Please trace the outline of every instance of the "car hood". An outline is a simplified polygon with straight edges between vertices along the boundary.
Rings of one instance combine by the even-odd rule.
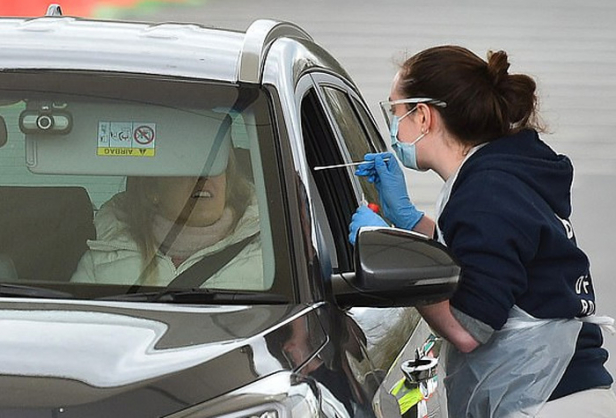
[[[310,312],[311,308],[288,306],[185,306],[118,302],[102,303],[45,303],[34,300],[27,302],[0,301],[0,409],[38,408],[42,410],[61,410],[64,417],[83,415],[96,416],[95,410],[108,411],[111,403],[123,415],[150,416],[134,404],[142,403],[141,409],[153,409],[151,416],[158,416],[202,402],[247,384],[261,377],[292,366],[285,362],[280,350],[288,324]]]

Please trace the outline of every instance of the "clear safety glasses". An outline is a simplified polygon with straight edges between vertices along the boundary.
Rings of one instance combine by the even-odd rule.
[[[409,98],[392,101],[383,101],[379,102],[382,111],[384,116],[387,123],[388,128],[391,128],[392,122],[395,115],[395,106],[399,104],[415,104],[424,103],[444,108],[448,105],[442,101],[430,98]],[[406,113],[407,115],[410,111]]]

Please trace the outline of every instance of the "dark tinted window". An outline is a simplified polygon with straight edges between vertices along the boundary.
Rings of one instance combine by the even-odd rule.
[[[348,161],[348,156],[343,156],[337,141],[336,136],[315,91],[311,90],[303,99],[301,108],[302,128],[309,167],[313,168],[312,175],[318,191],[322,205],[327,218],[325,228],[330,227],[326,237],[329,245],[335,247],[335,251],[330,249],[330,254],[336,254],[336,259],[332,260],[333,267],[340,271],[350,271],[352,267],[352,249],[348,241],[348,224],[357,204],[350,179],[346,169],[314,170],[315,167],[338,164]]]
[[[354,103],[347,93],[334,87],[325,86],[323,90],[334,117],[339,128],[342,139],[348,151],[350,161],[362,161],[365,154],[370,153],[377,152],[374,143],[374,139],[380,139],[379,135],[371,121],[361,105],[356,100]],[[373,184],[369,183],[365,178],[361,177],[359,179],[365,199],[370,202],[378,202],[378,194]],[[348,170],[354,171],[354,167]]]

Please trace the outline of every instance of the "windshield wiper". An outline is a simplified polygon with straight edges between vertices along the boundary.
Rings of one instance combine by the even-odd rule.
[[[278,294],[254,292],[226,291],[215,291],[203,288],[196,289],[167,289],[160,291],[129,293],[101,297],[96,299],[101,300],[130,301],[137,302],[155,302],[185,304],[240,304],[244,305],[253,304],[282,304],[290,302],[287,298]]]
[[[19,285],[12,284],[0,283],[0,297],[12,297],[35,298],[59,298],[64,299],[68,298],[71,299],[75,297],[70,293],[52,289],[40,287]]]

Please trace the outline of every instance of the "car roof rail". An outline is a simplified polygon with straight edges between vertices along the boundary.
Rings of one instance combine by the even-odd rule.
[[[59,4],[50,4],[47,9],[45,16],[62,16],[62,12],[61,8]]]
[[[306,32],[298,26],[293,23],[266,19],[261,19],[253,22],[247,29],[239,60],[238,73],[238,81],[248,83],[259,83],[261,79],[264,63],[264,59],[269,48],[274,41],[280,38],[287,37],[293,37],[312,41],[312,37]]]

